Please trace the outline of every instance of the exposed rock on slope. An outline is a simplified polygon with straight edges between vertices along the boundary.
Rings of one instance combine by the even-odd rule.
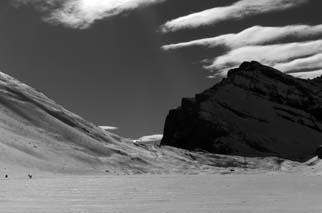
[[[314,155],[316,148],[322,144],[322,84],[320,79],[310,80],[297,79],[272,68],[262,65],[257,62],[245,62],[238,68],[230,70],[226,79],[213,87],[192,98],[184,98],[180,107],[170,111],[165,123],[164,134],[161,144],[193,150],[200,149],[215,153],[230,154],[246,156],[275,156],[302,161]]]

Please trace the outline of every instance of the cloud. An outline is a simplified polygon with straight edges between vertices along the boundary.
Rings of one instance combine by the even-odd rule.
[[[51,23],[56,24],[60,24],[72,28],[83,29],[87,28],[96,21],[123,13],[132,10],[166,1],[167,0],[13,0],[14,4],[18,6],[29,4],[32,5],[43,13],[45,14],[44,20]]]
[[[316,70],[314,71],[300,72],[294,73],[290,73],[290,75],[291,75],[298,78],[308,79],[312,79],[322,76],[322,70]]]
[[[221,47],[225,49],[213,59],[206,59],[202,61],[204,68],[210,70],[214,74],[208,77],[225,76],[228,70],[238,66],[245,61],[256,61],[276,68],[282,71],[298,77],[309,78],[320,75],[322,68],[322,24],[318,25],[310,25],[296,24],[298,25],[274,26],[252,26],[238,33],[223,34],[215,37],[207,38],[172,44],[166,44],[160,48],[166,51],[189,47],[197,46],[209,48]],[[255,15],[284,10],[299,6],[308,2],[311,0],[240,0],[228,6],[217,7],[194,13],[168,21],[161,28],[162,33],[172,32],[185,29],[190,29],[209,26],[228,20],[237,20]]]
[[[258,45],[277,43],[284,39],[288,39],[292,38],[297,39],[310,39],[315,38],[322,37],[322,25],[317,25],[313,26],[307,25],[287,25],[289,26],[276,27],[254,26],[246,29],[238,33],[234,34],[226,34],[215,37],[196,40],[187,42],[183,42],[175,44],[164,45],[162,48],[164,50],[170,50],[183,48],[187,47],[198,46],[203,46],[208,48],[212,48],[220,46],[224,47],[228,49],[233,49],[245,46]]]
[[[199,12],[193,13],[189,15],[178,18],[167,22],[161,27],[161,31],[165,33],[185,29],[192,28],[196,28],[204,26],[213,25],[223,21],[234,19],[239,19],[247,17],[254,15],[266,13],[273,11],[279,11],[289,9],[300,5],[308,2],[310,0],[241,0],[231,5],[223,7],[217,7]]]
[[[320,53],[309,57],[296,59],[292,61],[284,63],[279,63],[274,66],[277,69],[282,70],[285,72],[296,72],[306,70],[310,71],[318,69],[322,69],[322,53]]]
[[[204,60],[211,64],[204,67],[214,71],[216,74],[225,75],[228,70],[238,65],[244,61],[256,60],[266,64],[287,73],[293,73],[294,76],[307,77],[318,75],[322,67],[322,40],[288,43],[281,43],[282,41],[317,39],[322,37],[322,25],[317,25],[313,26],[307,25],[287,25],[289,26],[275,27],[253,26],[235,34],[226,34],[211,38],[202,39],[175,44],[166,45],[161,48],[164,50],[170,50],[187,47],[196,46],[203,46],[208,48],[223,47],[229,51],[224,53],[213,60]]]
[[[120,129],[118,127],[110,126],[99,126],[100,128],[106,131],[112,131]]]
[[[225,75],[228,70],[236,66],[245,61],[250,61],[254,60],[265,64],[271,66],[279,65],[280,66],[288,66],[280,63],[286,63],[300,58],[313,57],[305,60],[310,61],[317,59],[312,56],[320,54],[322,51],[322,40],[315,40],[317,41],[298,42],[283,44],[266,45],[256,46],[247,46],[236,49],[233,50],[212,60],[210,65],[204,67],[214,71],[221,75]],[[309,70],[315,65],[307,63],[306,69]],[[303,68],[304,64],[302,60]]]
[[[138,139],[134,140],[133,141],[137,143],[152,142],[157,141],[161,141],[163,137],[163,135],[161,134],[156,134],[154,135],[144,136]]]

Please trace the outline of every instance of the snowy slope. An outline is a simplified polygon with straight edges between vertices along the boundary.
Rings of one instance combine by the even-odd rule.
[[[107,132],[88,122],[60,106],[39,92],[5,74],[1,73],[0,78],[0,132],[1,136],[0,143],[0,161],[4,168],[8,167],[12,168],[19,167],[51,171],[58,171],[62,172],[67,171],[101,170],[104,168],[112,170],[118,170],[118,163],[124,163],[123,169],[135,170],[135,163],[129,153],[135,152],[135,147],[131,147],[118,136]],[[133,162],[129,165],[124,162]],[[144,164],[143,161],[138,164]]]

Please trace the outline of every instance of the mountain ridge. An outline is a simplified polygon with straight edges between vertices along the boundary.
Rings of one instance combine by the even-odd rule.
[[[214,153],[204,152],[207,147],[198,146],[190,151],[184,146],[173,147],[173,144],[159,146],[158,138],[147,137],[151,142],[140,141],[124,138],[101,128],[64,108],[43,94],[29,86],[5,74],[0,72],[0,171],[11,176],[19,175],[48,173],[61,174],[139,174],[147,173],[152,174],[168,174],[175,173],[186,174],[215,173],[222,172],[227,173],[245,171],[246,168],[255,171],[275,170],[284,167],[291,168],[299,166],[300,164],[277,158],[285,156],[274,155],[265,159],[257,153],[252,155],[248,153],[250,149],[242,150],[243,154],[224,152],[227,147],[225,143],[217,145],[217,149],[222,151]],[[197,108],[200,108],[195,100],[205,104],[207,110],[201,114],[205,119],[212,110],[206,100],[212,100],[213,90],[222,90],[217,88],[224,83],[219,83],[218,85],[193,99],[184,99],[183,104],[186,111],[192,115],[198,114]],[[200,120],[197,131],[188,131],[200,133],[203,128],[211,133],[226,135],[230,130],[237,131],[229,125],[225,125],[224,119],[216,122],[205,122]],[[218,105],[227,111],[244,119],[250,119],[255,122],[267,123],[267,118],[252,114],[246,111],[240,111],[224,99]],[[248,141],[248,145],[266,151],[266,147]],[[314,91],[318,91],[317,83],[311,82],[314,87]],[[193,144],[196,140],[183,140]],[[201,139],[196,136],[189,139]],[[238,94],[232,97],[239,97]]]
[[[163,174],[176,173],[187,174],[204,172],[208,173],[225,170],[229,167],[242,167],[246,165],[250,168],[273,169],[277,168],[277,164],[272,164],[277,161],[272,158],[264,162],[259,159],[250,159],[245,165],[245,159],[236,157],[193,152],[171,147],[159,147],[155,137],[149,137],[151,142],[136,143],[131,139],[124,138],[101,128],[64,108],[40,92],[4,73],[0,73],[0,175],[7,175],[11,178],[25,176],[29,174],[36,176],[58,174],[104,175],[135,174]]]

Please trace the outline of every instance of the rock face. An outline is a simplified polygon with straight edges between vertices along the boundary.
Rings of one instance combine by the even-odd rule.
[[[320,79],[308,80],[298,79],[256,62],[244,62],[240,67],[229,71],[226,79],[193,98],[184,98],[180,107],[171,111],[167,117],[164,129],[164,136],[160,144],[194,150],[205,150],[212,153],[229,154],[245,156],[276,156],[288,159],[302,161],[314,155],[317,147],[322,144],[322,83]]]
[[[322,146],[319,146],[316,151],[316,154],[319,159],[322,159]]]

